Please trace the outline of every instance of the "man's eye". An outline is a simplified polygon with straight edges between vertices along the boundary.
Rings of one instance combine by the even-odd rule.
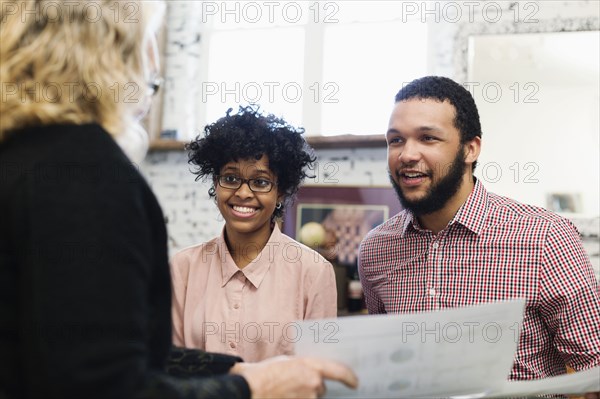
[[[404,140],[400,137],[395,137],[390,139],[389,144],[393,144],[402,143],[403,141]]]

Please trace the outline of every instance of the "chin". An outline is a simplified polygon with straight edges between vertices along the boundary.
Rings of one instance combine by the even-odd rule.
[[[411,202],[420,201],[426,198],[427,194],[422,192],[423,190],[419,189],[416,193],[415,191],[417,190],[407,190],[402,190],[402,193],[405,199]]]

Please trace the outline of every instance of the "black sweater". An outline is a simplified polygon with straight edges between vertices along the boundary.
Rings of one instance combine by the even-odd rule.
[[[170,279],[167,256],[167,241],[163,215],[156,199],[146,182],[105,130],[97,124],[83,125],[56,125],[28,129],[13,133],[0,147],[0,398],[245,398],[250,396],[248,385],[242,377],[225,374],[237,359],[227,356],[187,350],[171,352]]]

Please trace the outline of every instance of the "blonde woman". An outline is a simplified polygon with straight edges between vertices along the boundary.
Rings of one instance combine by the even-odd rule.
[[[0,1],[0,173],[0,372],[0,398],[231,398],[300,396],[313,398],[323,392],[323,378],[331,377],[353,385],[357,382],[351,371],[338,364],[316,359],[286,359],[262,364],[239,364],[240,358],[187,350],[170,351],[170,282],[163,215],[154,195],[117,142],[121,142],[130,154],[139,153],[144,141],[127,137],[147,109],[158,65],[153,43],[153,31],[163,16],[163,3],[156,1]],[[180,380],[166,374],[165,369],[176,375],[188,377]]]

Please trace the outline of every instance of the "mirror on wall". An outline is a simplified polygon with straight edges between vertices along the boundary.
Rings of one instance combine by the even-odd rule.
[[[488,190],[530,204],[544,207],[564,214],[580,214],[595,218],[600,212],[600,164],[599,114],[600,106],[600,32],[596,31],[479,35],[469,37],[467,87],[474,96],[479,109],[483,132],[482,151],[475,174],[482,180]]]

